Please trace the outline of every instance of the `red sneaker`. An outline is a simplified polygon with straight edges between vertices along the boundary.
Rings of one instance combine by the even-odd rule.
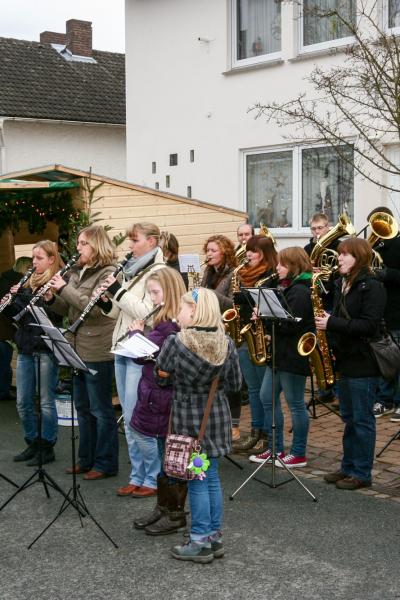
[[[291,454],[287,454],[282,460],[283,463],[289,468],[298,468],[307,466],[307,460],[305,456],[301,457],[295,456]],[[280,468],[285,468],[280,463],[278,460],[275,465]]]
[[[256,463],[263,463],[266,459],[269,464],[271,461],[271,454],[272,454],[271,450],[267,450],[262,453],[254,455],[249,456],[249,461]],[[285,453],[283,452],[279,452],[277,456],[281,459],[283,459],[285,455]]]

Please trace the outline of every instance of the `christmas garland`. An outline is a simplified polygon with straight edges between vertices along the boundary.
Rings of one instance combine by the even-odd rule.
[[[78,219],[80,214],[73,205],[71,194],[67,191],[53,191],[50,193],[37,190],[28,190],[22,193],[19,189],[18,193],[10,192],[0,195],[0,235],[9,227],[14,234],[19,230],[21,221],[27,221],[30,234],[42,233],[46,227],[47,221],[54,221],[58,226],[60,231],[68,231],[72,223]]]

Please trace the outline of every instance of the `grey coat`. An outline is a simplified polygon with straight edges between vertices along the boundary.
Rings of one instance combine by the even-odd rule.
[[[72,334],[66,336],[82,359],[87,362],[99,362],[112,361],[114,356],[110,353],[112,337],[115,322],[104,315],[100,309],[95,305],[84,322],[79,328],[74,341]],[[107,276],[115,270],[115,266],[86,268],[81,277],[81,269],[73,269],[68,284],[60,290],[60,294],[56,296],[51,307],[54,311],[68,316],[71,324],[78,318],[90,300],[93,292]]]
[[[223,456],[231,452],[231,415],[226,393],[238,391],[241,386],[241,375],[237,352],[232,340],[220,332],[208,332],[189,329],[168,337],[163,346],[157,359],[155,371],[157,383],[164,385],[172,383],[173,387],[172,416],[172,429],[174,433],[184,434],[196,437],[199,431],[212,380],[218,375],[219,385],[215,395],[202,444],[202,448],[209,457]],[[165,380],[157,375],[158,368],[170,374]]]

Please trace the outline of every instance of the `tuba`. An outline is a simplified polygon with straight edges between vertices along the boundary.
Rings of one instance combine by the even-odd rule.
[[[314,267],[320,267],[330,269],[336,263],[337,265],[337,252],[328,248],[331,243],[344,235],[351,236],[356,235],[356,231],[347,214],[343,212],[339,217],[337,225],[320,238],[318,240],[312,251],[310,258]]]
[[[382,259],[379,253],[373,249],[374,246],[380,239],[385,240],[394,238],[398,233],[398,225],[393,216],[384,212],[377,212],[372,214],[368,221],[371,228],[371,232],[366,241],[372,246],[373,256],[371,267],[374,269],[382,267]]]
[[[302,335],[298,343],[297,349],[301,356],[308,356],[312,370],[316,377],[318,383],[318,387],[322,390],[326,390],[333,386],[335,378],[330,352],[325,331],[317,330],[316,335],[312,332],[308,332]],[[313,308],[314,316],[320,316],[324,314],[324,310],[321,299],[318,292],[318,280],[324,276],[323,272],[313,273],[311,287],[311,299]]]

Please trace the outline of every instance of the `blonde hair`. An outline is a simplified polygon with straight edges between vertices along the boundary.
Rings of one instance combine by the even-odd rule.
[[[116,257],[114,244],[111,241],[106,231],[103,226],[95,225],[90,225],[80,230],[77,237],[77,241],[82,234],[84,234],[93,251],[93,255],[88,262],[88,266],[92,267],[94,266],[98,266],[102,267],[110,265],[114,263]]]
[[[151,273],[146,282],[146,287],[149,281],[155,281],[159,284],[163,292],[163,298],[164,306],[156,314],[153,319],[153,327],[157,326],[160,322],[176,318],[179,311],[180,304],[180,300],[186,289],[181,274],[177,271],[169,267],[163,267]]]
[[[32,251],[38,248],[43,250],[49,258],[54,257],[54,262],[41,274],[33,273],[29,280],[26,282],[25,287],[30,287],[35,292],[39,288],[46,284],[53,276],[56,273],[62,268],[64,264],[58,251],[58,246],[55,242],[48,240],[43,240],[38,242],[33,246]]]
[[[225,331],[222,320],[218,299],[214,291],[206,288],[201,287],[194,290],[192,292],[188,292],[182,296],[182,302],[195,306],[194,316],[190,326],[198,327],[217,328],[221,333]]]
[[[160,238],[160,230],[156,224],[149,222],[139,222],[133,224],[126,229],[126,235],[130,238],[139,233],[143,234],[147,238],[152,237],[156,238],[157,246]]]

